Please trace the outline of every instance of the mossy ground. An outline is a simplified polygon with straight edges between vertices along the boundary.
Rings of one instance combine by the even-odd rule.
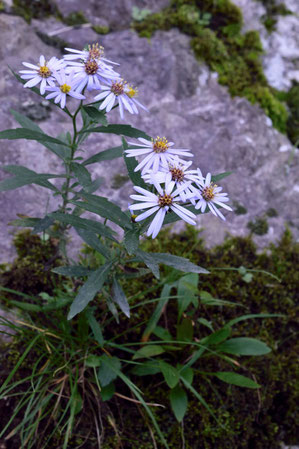
[[[284,103],[279,99],[276,91],[268,83],[263,72],[261,57],[263,50],[258,32],[250,31],[241,35],[241,30],[243,19],[240,9],[229,0],[204,1],[200,0],[172,0],[170,6],[159,12],[146,17],[143,21],[134,22],[133,27],[141,36],[150,37],[157,30],[168,30],[175,27],[192,37],[191,44],[197,58],[206,62],[210,68],[218,73],[220,84],[227,85],[231,95],[245,97],[252,103],[256,103],[260,105],[271,119],[274,127],[283,133],[287,132],[288,113]],[[204,27],[200,20],[200,15],[204,13],[212,14],[209,23]]]
[[[168,391],[160,376],[133,377],[134,382],[141,388],[147,401],[163,404],[166,408],[153,410],[171,449],[181,449],[183,437],[186,449],[279,449],[281,440],[289,444],[298,442],[296,431],[296,401],[298,385],[296,381],[296,288],[298,281],[299,250],[292,240],[290,233],[286,232],[279,244],[258,255],[251,238],[232,238],[211,250],[207,250],[192,227],[177,236],[165,231],[161,232],[159,239],[143,241],[143,249],[150,251],[169,252],[182,256],[189,257],[191,261],[209,269],[212,273],[200,276],[199,289],[207,291],[214,297],[240,304],[236,307],[208,307],[200,304],[197,310],[192,305],[185,313],[193,318],[195,336],[202,339],[207,333],[207,329],[197,321],[199,317],[212,320],[216,330],[230,319],[243,314],[254,313],[282,313],[284,317],[245,321],[236,327],[234,336],[247,336],[259,338],[267,343],[273,350],[268,356],[238,359],[245,375],[254,375],[262,387],[259,393],[225,384],[200,374],[201,371],[219,371],[227,369],[221,359],[208,357],[198,361],[196,367],[197,371],[193,386],[209,402],[222,426],[216,423],[207,410],[189,395],[189,408],[185,418],[183,433],[169,409]],[[103,424],[105,432],[103,449],[151,449],[153,444],[149,429],[150,423],[144,420],[144,413],[140,407],[118,397],[101,404]],[[144,328],[136,326],[143,320],[147,321],[154,309],[154,305],[136,308],[129,322],[125,317],[120,317],[120,324],[105,328],[105,338],[124,332],[121,343],[139,341]],[[17,238],[20,259],[11,268],[15,274],[13,288],[29,290],[38,283],[28,276],[18,278],[18,265],[37,242],[28,244],[28,239]],[[128,297],[140,291],[138,301],[152,299],[152,295],[144,292],[146,287],[155,285],[158,281],[149,274],[145,278],[130,280],[122,285]],[[78,448],[85,437],[84,432],[90,429],[90,419],[86,408],[68,448]],[[159,324],[166,327],[174,335],[177,319],[177,302],[171,301]],[[252,282],[246,282],[238,271],[229,271],[221,269],[241,266],[257,270],[266,270],[279,278],[281,282],[263,273],[255,273]],[[22,351],[27,342],[19,340],[12,350],[6,353],[7,368],[14,365],[16,351]],[[177,351],[168,356],[171,363],[182,362],[190,354],[183,351]],[[33,317],[34,322],[49,326],[49,317],[39,315]],[[90,448],[96,447],[96,436],[92,433],[83,447]],[[130,396],[129,392],[119,380],[116,384],[116,391],[126,396]],[[39,356],[38,352],[32,355],[28,366],[19,372],[20,376],[26,375],[35,357]],[[52,443],[52,448],[62,448],[61,436],[57,435],[56,441]],[[170,268],[164,267],[161,272],[165,275]],[[39,277],[39,273],[32,272],[32,277]],[[35,251],[39,257],[40,251]]]

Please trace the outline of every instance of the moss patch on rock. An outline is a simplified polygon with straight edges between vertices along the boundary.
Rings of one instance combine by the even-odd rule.
[[[15,14],[22,16],[29,24],[33,18],[41,19],[42,18],[48,17],[52,15],[59,17],[61,17],[57,6],[55,2],[51,0],[13,0],[13,10]]]
[[[219,83],[227,86],[231,95],[245,97],[252,103],[256,103],[260,105],[271,119],[275,128],[284,133],[287,129],[288,113],[283,103],[277,98],[275,90],[270,87],[263,72],[261,57],[263,51],[258,32],[250,31],[241,35],[241,30],[243,21],[240,9],[229,0],[206,1],[202,0],[172,0],[170,6],[157,13],[150,15],[142,21],[134,22],[133,27],[141,36],[150,37],[156,30],[168,30],[175,27],[192,37],[191,45],[197,58],[206,62],[211,69],[219,74]],[[200,13],[208,13],[212,16],[205,26],[200,22]]]

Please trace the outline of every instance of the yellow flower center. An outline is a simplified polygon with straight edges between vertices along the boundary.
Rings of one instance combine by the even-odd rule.
[[[38,74],[43,78],[47,78],[51,76],[51,72],[49,68],[45,65],[44,66],[40,66],[39,71],[38,69]]]
[[[211,201],[215,196],[215,195],[214,191],[217,186],[216,184],[212,183],[211,182],[210,186],[203,188],[202,193],[201,191],[203,198],[207,201]]]
[[[96,44],[88,45],[89,57],[89,59],[93,60],[96,59],[100,59],[104,54],[104,47],[100,46],[99,45],[97,42]]]
[[[173,200],[173,198],[169,195],[165,193],[163,194],[165,195],[160,195],[159,198],[159,203],[160,207],[169,206],[172,204]]]
[[[66,84],[61,85],[60,88],[61,92],[67,94],[70,92],[71,88],[71,86],[65,83]]]
[[[168,141],[167,141],[166,137],[160,138],[158,135],[157,138],[154,140],[152,140],[153,146],[153,150],[157,153],[162,153],[166,152],[169,147]]]
[[[175,181],[179,182],[179,183],[183,181],[184,177],[184,171],[182,169],[175,167],[170,167],[170,171],[172,175],[172,180]]]
[[[132,98],[138,95],[138,89],[136,88],[131,87],[133,86],[128,85],[127,88],[128,86],[128,91],[126,91],[127,97],[128,95],[131,99]]]
[[[111,88],[111,92],[112,92],[117,96],[118,96],[124,93],[124,89],[125,83],[122,81],[115,81],[117,82],[112,82]]]
[[[96,61],[92,60],[89,60],[85,62],[85,70],[88,75],[92,75],[96,74],[97,71],[99,67]]]

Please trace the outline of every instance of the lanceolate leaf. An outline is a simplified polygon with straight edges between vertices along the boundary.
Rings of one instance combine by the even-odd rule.
[[[108,160],[112,160],[119,157],[122,157],[123,153],[123,147],[121,146],[117,146],[119,147],[114,147],[98,153],[92,156],[82,163],[84,166],[103,161]]]
[[[15,128],[17,129],[13,129],[2,131],[0,133],[0,139],[15,140],[22,139],[33,140],[37,141],[41,143],[52,143],[65,146],[65,143],[44,133],[35,131],[29,129],[23,128]]]
[[[100,325],[96,319],[91,309],[88,309],[86,315],[87,313],[87,319],[90,327],[93,333],[95,339],[100,346],[101,348],[104,344],[104,340],[102,332]]]
[[[71,165],[71,168],[75,176],[78,180],[81,185],[81,186],[86,187],[90,185],[92,181],[91,178],[91,176],[87,169],[81,164],[73,162]]]
[[[122,135],[134,138],[142,137],[146,139],[150,140],[150,136],[149,136],[144,132],[129,125],[117,124],[109,124],[111,125],[92,128],[91,128],[85,131],[82,131],[82,133],[89,133],[93,132],[98,133],[107,133],[111,134]]]
[[[170,254],[164,253],[150,253],[150,256],[158,263],[162,263],[166,265],[170,266],[178,270],[186,272],[198,273],[207,274],[210,272],[201,267],[194,264],[187,259],[182,257],[176,256]]]
[[[2,169],[7,172],[15,175],[15,177],[6,179],[0,182],[0,191],[5,191],[10,190],[30,184],[36,184],[54,191],[57,191],[57,188],[48,181],[48,179],[59,178],[65,177],[65,175],[51,174],[39,174],[22,166],[10,165],[6,166],[3,166]]]
[[[103,111],[98,110],[96,107],[92,106],[83,106],[84,111],[86,112],[91,119],[95,122],[101,123],[103,126],[107,126],[108,124],[105,112]]]
[[[136,252],[136,257],[146,265],[152,272],[157,279],[159,279],[160,275],[159,269],[159,265],[155,259],[154,259],[150,253],[147,253],[139,249]]]
[[[57,267],[51,270],[53,272],[62,275],[70,277],[80,277],[87,276],[93,273],[94,272],[90,269],[86,267],[78,265],[79,266],[71,265],[69,266]]]
[[[82,239],[85,243],[97,251],[101,254],[107,259],[111,258],[111,254],[109,248],[106,247],[99,239],[97,235],[93,232],[92,231],[79,228],[75,228],[77,233]]]
[[[219,345],[217,349],[223,352],[235,355],[255,356],[268,354],[271,350],[266,344],[258,340],[253,338],[240,337],[238,338],[234,338],[230,339]]]
[[[196,298],[197,301],[196,294],[198,289],[198,285],[199,279],[198,273],[192,273],[188,274],[180,278],[178,285],[178,318],[180,319],[183,313],[188,307],[190,303],[195,301]]]
[[[162,354],[163,353],[165,352],[161,345],[147,345],[136,351],[136,352],[133,357],[133,359],[147,358]]]
[[[154,330],[159,321],[164,309],[166,306],[169,300],[170,293],[173,285],[165,284],[163,287],[161,294],[161,297],[158,303],[154,312],[149,320],[145,330],[142,336],[142,340],[143,342],[148,341],[149,337]]]
[[[135,254],[136,250],[137,251],[139,243],[139,234],[138,230],[133,229],[131,230],[127,230],[124,235],[124,243],[129,255]]]
[[[260,388],[260,385],[255,382],[251,379],[239,374],[232,372],[218,372],[212,374],[224,382],[234,385],[242,387],[250,388],[257,389],[255,388]]]
[[[71,306],[70,311],[68,315],[68,321],[74,317],[83,310],[88,304],[102,288],[112,266],[113,262],[108,262],[97,270],[92,273],[88,278],[87,282],[81,287],[74,301]]]
[[[171,407],[178,422],[181,422],[183,419],[187,410],[188,404],[188,398],[186,393],[183,388],[178,385],[170,391],[170,399]]]
[[[165,362],[161,361],[159,363],[162,373],[167,384],[170,388],[174,388],[178,383],[180,379],[180,375],[177,369]]]
[[[69,214],[65,214],[60,212],[56,212],[50,215],[56,220],[63,223],[72,225],[77,228],[82,229],[89,231],[96,232],[94,233],[99,234],[102,236],[110,239],[114,241],[118,241],[114,237],[115,232],[107,226],[105,226],[101,223],[97,221],[88,219],[81,218],[77,216]]]
[[[282,317],[285,315],[277,314],[265,314],[261,313],[263,314],[250,314],[241,316],[229,321],[230,322],[226,323],[226,326],[232,326],[238,323],[239,322],[250,319],[261,318],[271,318]]]
[[[219,181],[224,178],[229,176],[234,172],[228,171],[230,172],[225,172],[215,175],[214,174],[211,178],[212,182],[214,182],[214,183]]]
[[[112,293],[112,297],[114,301],[120,308],[125,315],[129,318],[130,318],[130,308],[125,294],[122,288],[116,279],[115,278],[113,282]]]

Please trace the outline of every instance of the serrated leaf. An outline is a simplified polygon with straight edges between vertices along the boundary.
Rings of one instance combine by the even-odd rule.
[[[102,387],[104,387],[108,385],[117,378],[117,371],[121,371],[121,364],[120,360],[116,357],[109,357],[109,358],[105,355],[104,354],[101,358],[101,363],[100,367],[98,371],[98,378]]]
[[[155,259],[151,256],[151,253],[148,253],[138,249],[135,254],[136,254],[136,257],[148,267],[152,272],[157,279],[159,279],[160,278],[159,265]]]
[[[107,120],[106,113],[103,111],[98,110],[96,107],[92,106],[83,106],[84,111],[85,111],[90,118],[95,122],[100,123],[104,126],[107,126],[108,124]]]
[[[211,373],[219,379],[226,383],[242,387],[251,388],[253,389],[260,388],[260,385],[255,382],[251,379],[239,374],[232,372],[218,372],[216,373]]]
[[[85,200],[81,202],[75,202],[73,203],[82,208],[93,212],[100,216],[109,220],[113,222],[124,229],[132,229],[132,224],[129,217],[123,212],[120,207],[106,198],[86,193],[82,193],[81,197]]]
[[[88,367],[99,367],[101,364],[101,358],[98,356],[94,355],[90,355],[86,358],[85,363],[85,365]]]
[[[91,176],[87,169],[81,164],[74,162],[71,164],[71,168],[75,176],[78,180],[81,186],[86,187],[90,185],[92,181]]]
[[[133,360],[143,358],[153,357],[154,356],[159,355],[165,352],[165,350],[159,345],[147,345],[136,351],[133,357]]]
[[[167,384],[170,388],[174,388],[178,383],[180,379],[180,375],[176,368],[175,368],[171,365],[163,361],[160,361],[159,363],[161,370],[162,373]]]
[[[89,276],[87,281],[80,289],[70,308],[68,316],[68,320],[73,318],[85,308],[88,304],[96,295],[102,288],[113,264],[113,262],[108,262],[95,271]]]
[[[252,338],[241,337],[237,338],[233,338],[219,345],[217,349],[222,352],[223,352],[235,355],[253,356],[264,355],[270,353],[271,349],[264,343],[259,340]]]
[[[184,389],[178,385],[170,391],[170,401],[171,407],[178,422],[182,421],[186,413],[188,405],[188,398],[186,393]]]
[[[144,132],[129,125],[117,124],[111,124],[105,127],[103,126],[87,129],[89,130],[84,130],[79,133],[79,134],[84,133],[107,133],[111,134],[122,135],[134,138],[142,137],[148,140],[150,140],[150,136],[149,136]]]
[[[72,225],[74,227],[85,230],[94,232],[102,236],[110,239],[117,242],[113,235],[115,232],[107,226],[106,226],[99,222],[94,220],[86,219],[73,215],[56,212],[50,215],[56,220],[63,223]]]
[[[112,289],[112,297],[113,301],[117,304],[125,315],[129,318],[130,318],[130,309],[125,293],[124,293],[122,288],[116,279],[114,279]]]
[[[84,242],[92,248],[97,251],[101,254],[107,259],[111,259],[111,253],[109,249],[100,241],[98,237],[94,232],[84,229],[77,228],[75,227],[77,234],[81,237]]]
[[[139,243],[139,231],[134,229],[130,230],[125,231],[124,238],[124,244],[126,248],[129,255],[135,254],[136,250],[137,251]]]
[[[114,147],[98,153],[92,156],[83,162],[82,165],[86,166],[95,163],[102,162],[100,161],[112,160],[116,158],[124,156],[123,155],[123,147],[121,146],[117,146],[119,147]]]
[[[104,387],[102,387],[101,392],[100,391],[102,401],[106,401],[110,400],[113,396],[115,392],[115,386],[113,382],[112,382]]]

